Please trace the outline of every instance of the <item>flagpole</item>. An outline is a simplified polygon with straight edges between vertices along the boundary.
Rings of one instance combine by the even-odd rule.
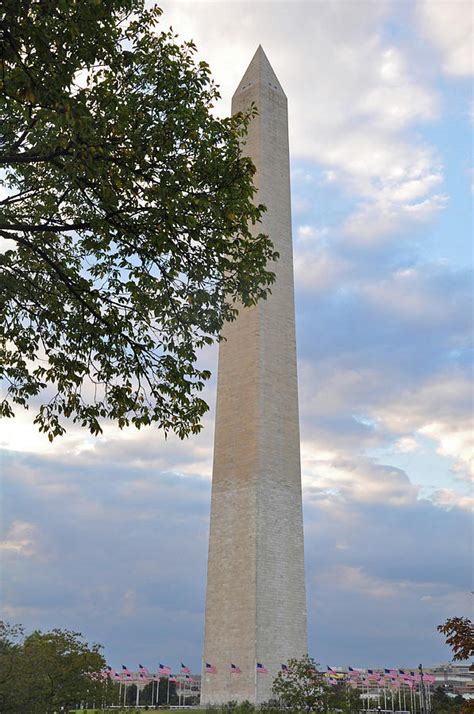
[[[167,706],[169,703],[169,676],[171,675],[168,675],[167,684]]]
[[[255,687],[255,706],[257,706],[257,662],[255,659],[254,665],[254,669]]]

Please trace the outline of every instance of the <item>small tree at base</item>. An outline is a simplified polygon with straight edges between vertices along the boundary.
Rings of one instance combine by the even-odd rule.
[[[327,686],[324,682],[322,673],[317,670],[317,663],[308,655],[304,655],[301,659],[289,659],[286,669],[279,672],[273,683],[273,692],[285,705],[294,710],[313,711],[319,712],[324,710]]]

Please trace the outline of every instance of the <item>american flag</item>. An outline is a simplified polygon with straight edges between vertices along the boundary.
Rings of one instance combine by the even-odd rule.
[[[178,681],[176,677],[172,675],[169,675],[168,681],[170,682],[168,683],[177,683],[177,681]]]
[[[170,667],[166,665],[164,665],[160,663],[158,669],[159,674],[163,675],[167,675],[171,674],[171,670],[172,671]]]
[[[241,672],[241,668],[236,665],[232,663],[231,662],[230,667],[231,673],[236,674],[240,674]]]
[[[149,675],[150,674],[148,668],[140,664],[139,663],[139,668],[140,674],[147,675]]]
[[[100,679],[105,680],[109,678],[110,675],[111,677],[112,668],[109,666],[108,666],[103,670],[99,673],[99,675]]]
[[[119,673],[114,671],[112,675],[112,678],[117,681],[122,681],[122,675]]]
[[[192,676],[188,674],[185,674],[185,678],[184,676],[185,681],[192,681]]]
[[[131,678],[132,676],[132,672],[124,665],[122,665],[122,673],[125,677],[126,678]]]
[[[256,665],[256,671],[260,673],[268,673],[268,671],[265,666],[261,663],[257,662]]]
[[[211,664],[206,662],[205,665],[205,672],[209,674],[213,674],[217,673],[217,670],[215,666]]]
[[[191,670],[181,662],[181,672],[187,674],[191,674]]]

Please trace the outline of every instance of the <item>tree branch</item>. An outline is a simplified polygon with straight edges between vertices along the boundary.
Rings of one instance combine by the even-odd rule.
[[[65,224],[60,225],[52,224],[48,224],[34,225],[25,223],[5,224],[0,224],[0,230],[9,231],[47,232],[64,232],[83,229],[90,229],[90,224],[77,222],[79,223]],[[8,237],[13,240],[21,241],[18,237],[9,235]]]

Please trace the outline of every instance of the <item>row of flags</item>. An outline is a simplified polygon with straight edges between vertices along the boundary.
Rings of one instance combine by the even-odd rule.
[[[353,686],[357,686],[361,684],[365,686],[369,686],[373,684],[380,686],[393,686],[397,687],[405,685],[411,688],[422,682],[427,685],[436,683],[436,678],[434,674],[428,673],[421,674],[410,670],[385,668],[382,670],[372,670],[374,669],[360,670],[348,666],[348,672],[334,669],[328,666],[326,676],[330,679],[331,683],[337,683],[340,679],[347,681]]]
[[[207,662],[205,664],[205,670],[206,674],[217,674],[217,668],[213,665]],[[256,662],[256,672],[265,674],[268,673],[268,670],[262,663]],[[230,662],[230,670],[231,674],[241,674],[242,672],[239,666],[238,666]],[[282,664],[282,668],[286,668],[286,666]]]
[[[375,670],[371,669],[363,670],[356,669],[349,666],[346,670],[338,670],[327,666],[327,672],[322,674],[332,685],[342,681],[348,682],[352,686],[376,684],[384,686],[389,685],[396,686],[405,685],[413,687],[422,682],[428,685],[436,682],[436,676],[431,673],[420,674],[410,670],[384,668],[383,670]],[[99,679],[110,679],[120,682],[149,681],[158,681],[165,676],[171,684],[180,681],[192,681],[191,670],[181,661],[180,675],[173,675],[171,666],[159,663],[156,674],[151,672],[147,668],[139,663],[139,672],[131,672],[126,665],[122,665],[122,670],[118,673],[109,666],[97,675]],[[205,662],[205,674],[217,674],[217,668],[213,664]],[[261,662],[255,662],[256,673],[267,674],[268,670]],[[229,663],[229,670],[231,674],[241,674],[242,670],[239,666],[233,663]],[[281,672],[289,672],[289,666],[281,663]]]
[[[435,675],[430,673],[421,674],[401,669],[390,669],[386,668],[382,671],[369,669],[365,670],[359,670],[348,666],[347,671],[339,670],[327,666],[327,671],[322,675],[332,683],[340,681],[349,681],[349,683],[365,683],[394,684],[398,685],[403,684],[412,685],[423,682],[427,684],[435,683],[436,679]],[[217,674],[217,668],[213,665],[207,662],[205,664],[205,672],[208,674]],[[231,662],[229,666],[231,674],[240,674],[242,671],[240,667]],[[268,673],[268,670],[262,663],[256,662],[256,673]],[[284,673],[289,671],[288,665],[281,664],[281,669]]]
[[[148,668],[140,664],[138,672],[131,672],[126,665],[122,665],[122,669],[119,673],[109,666],[99,673],[98,678],[103,680],[110,679],[122,683],[130,683],[138,681],[150,682],[151,681],[159,682],[162,677],[166,677],[170,683],[174,683],[192,681],[191,670],[181,662],[180,675],[173,675],[170,666],[159,663],[156,673],[149,672]],[[178,681],[178,676],[181,678]]]
[[[391,669],[385,668],[382,670],[367,669],[366,671],[362,670],[358,670],[351,667],[348,667],[347,677],[353,678],[364,677],[370,681],[380,681],[386,679],[406,679],[407,681],[433,683],[437,680],[434,674],[428,672],[423,674],[412,671],[401,669]],[[337,673],[337,670],[328,667],[328,672]]]

